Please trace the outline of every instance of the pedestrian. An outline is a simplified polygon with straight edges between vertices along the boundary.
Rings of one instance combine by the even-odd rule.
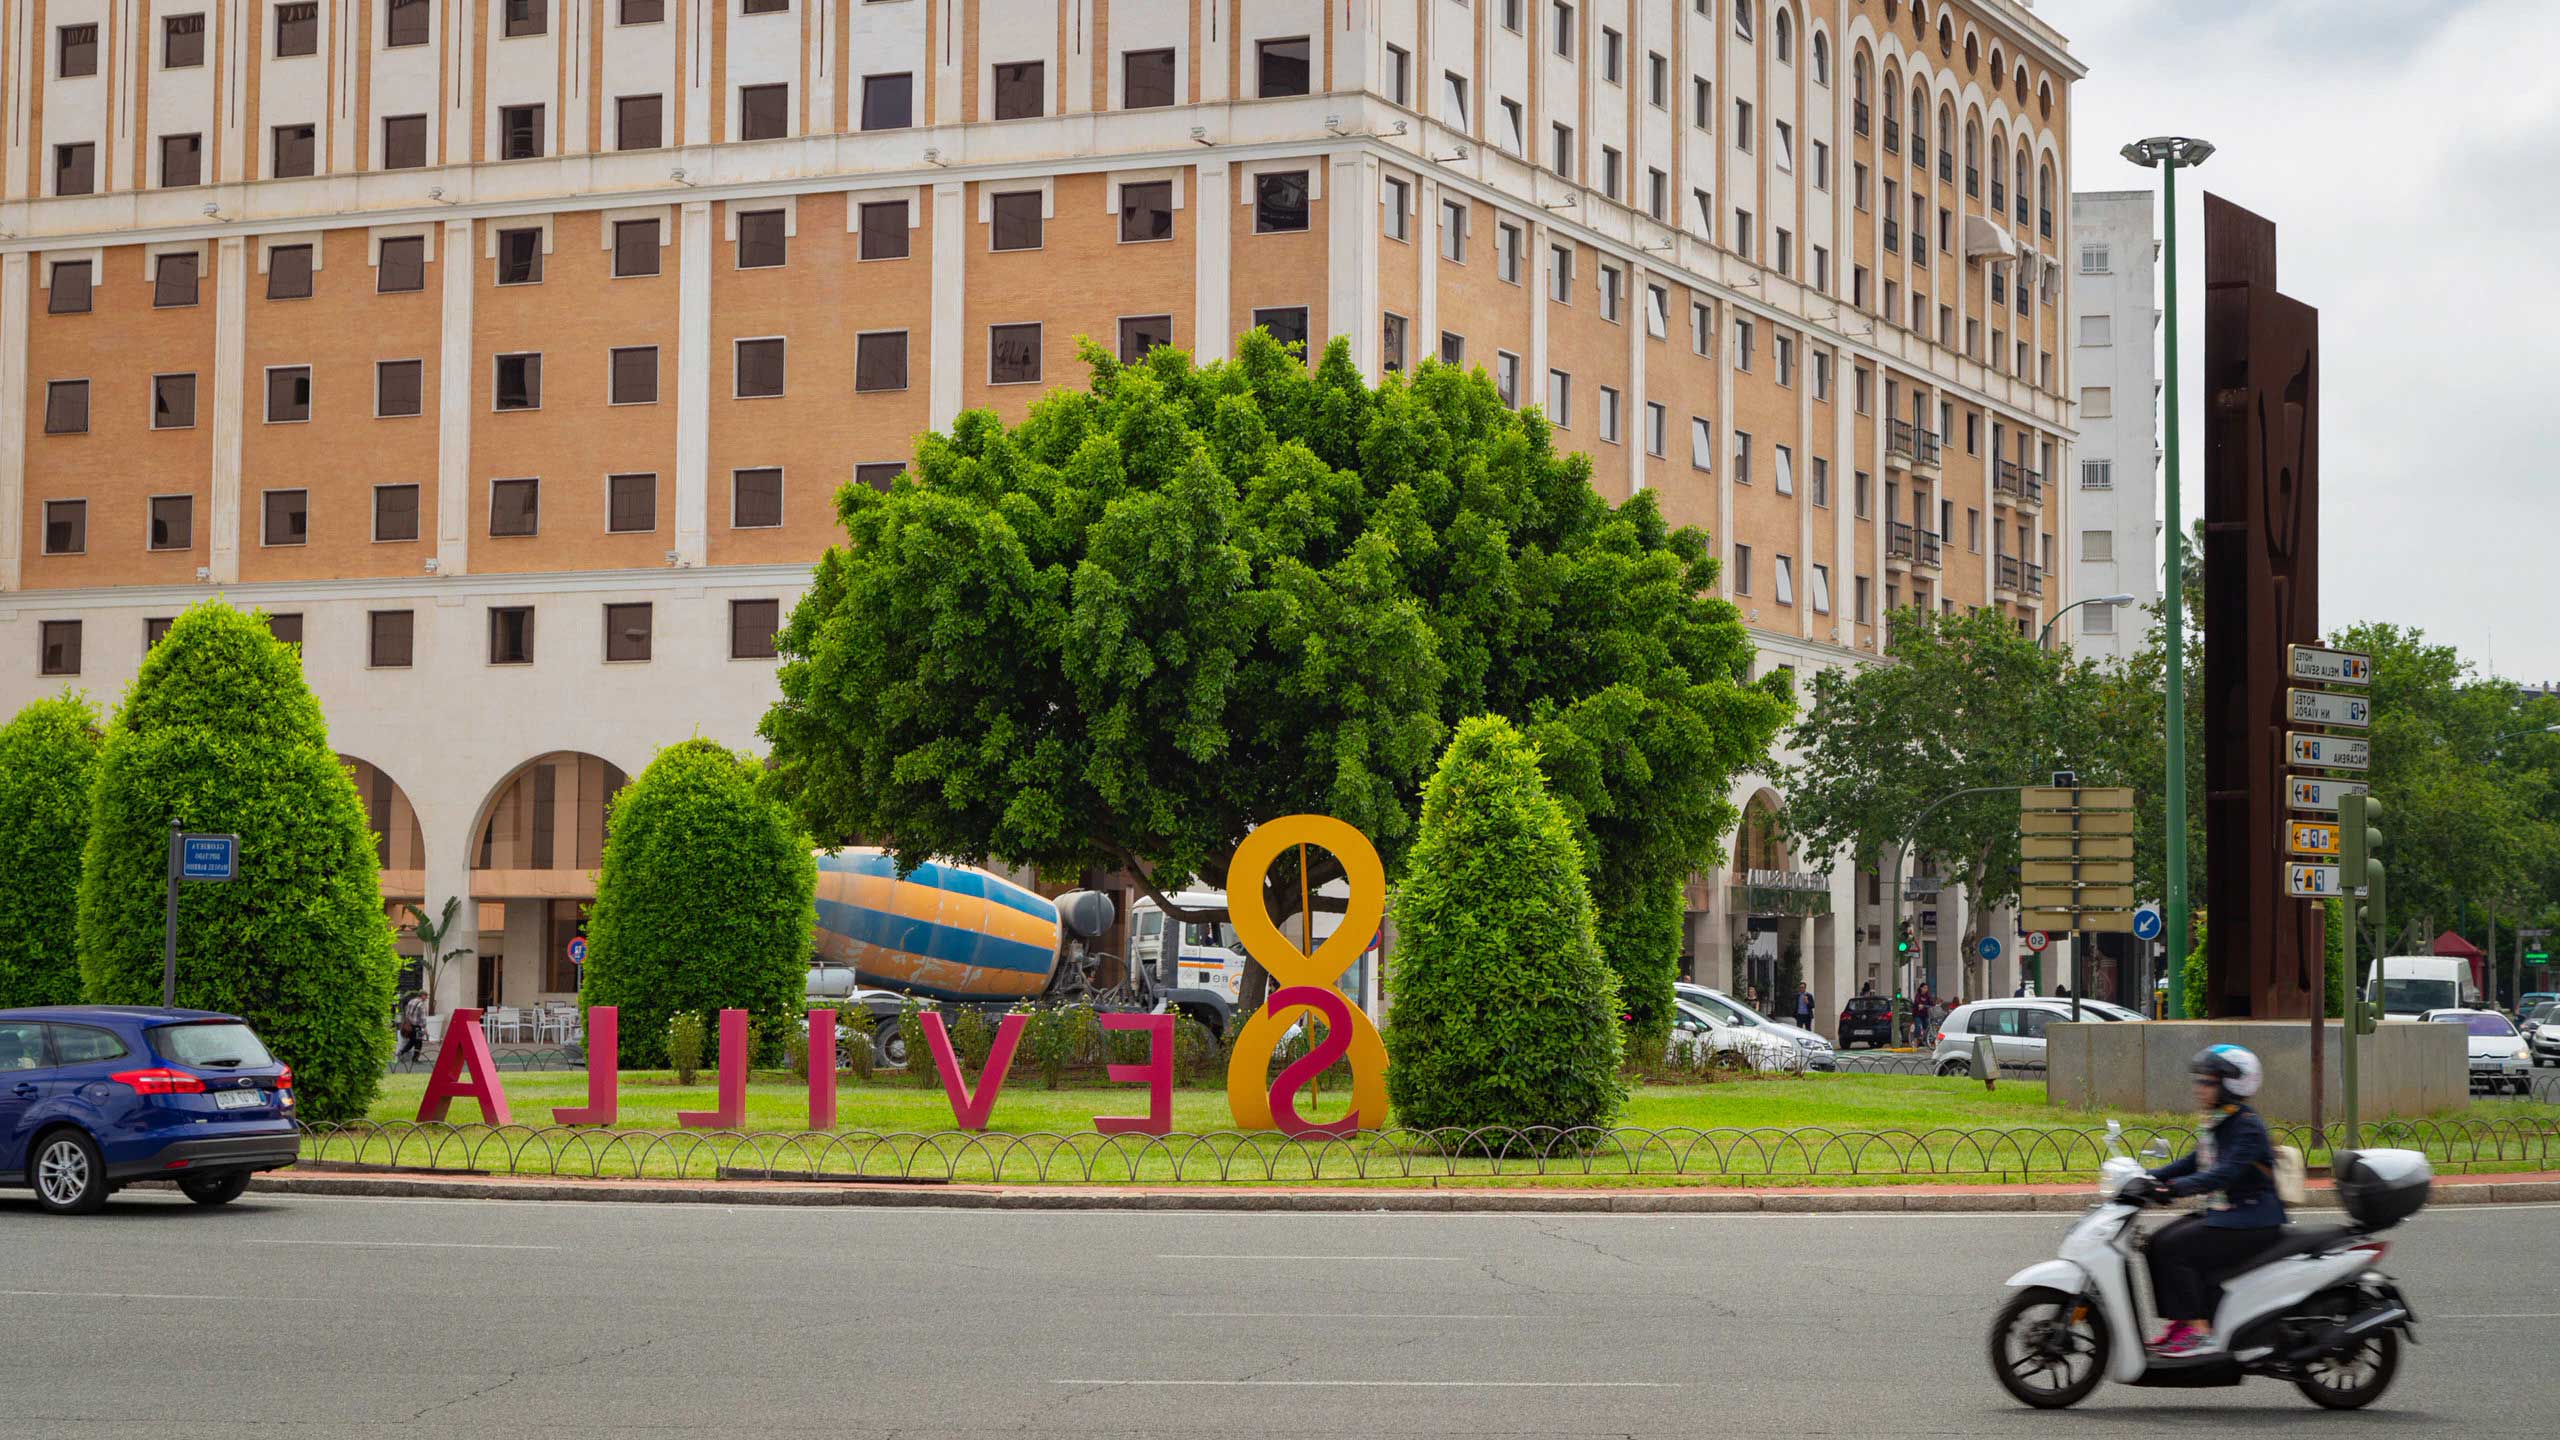
[[[1748,1008],[1755,1013],[1761,1013],[1760,997],[1755,981],[1746,984],[1746,994],[1745,998]]]
[[[398,1023],[400,1042],[395,1058],[414,1064],[422,1057],[427,1011],[422,991],[411,991],[402,1002]]]
[[[1795,1003],[1796,1024],[1802,1028],[1811,1028],[1815,1009],[1814,997],[1808,987],[1801,987]]]

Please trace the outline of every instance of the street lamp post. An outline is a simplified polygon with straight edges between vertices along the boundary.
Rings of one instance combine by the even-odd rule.
[[[2167,534],[2164,594],[2170,598],[2171,612],[2166,630],[2166,927],[2172,957],[2182,957],[2189,942],[2186,855],[2185,717],[2183,700],[2184,538],[2180,502],[2180,463],[2175,178],[2178,169],[2199,166],[2215,152],[2210,141],[2161,135],[2129,143],[2120,152],[2128,161],[2162,171],[2162,201],[2165,387],[2165,513]],[[2181,984],[2168,986],[2168,1015],[2184,1019]]]
[[[2539,726],[2503,733],[2492,737],[2483,748],[2494,755],[2497,746],[2507,740],[2540,734],[2560,734],[2560,724]]]
[[[2053,630],[2060,620],[2072,610],[2089,605],[2104,605],[2120,608],[2136,604],[2136,597],[2126,593],[2089,597],[2071,603],[2058,610],[2040,629],[2038,642],[2039,648],[2045,647],[2050,640]]]

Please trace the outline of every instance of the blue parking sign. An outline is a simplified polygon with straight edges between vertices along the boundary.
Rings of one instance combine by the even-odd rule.
[[[236,876],[237,836],[228,834],[186,834],[181,838],[180,877],[187,880],[228,881]]]

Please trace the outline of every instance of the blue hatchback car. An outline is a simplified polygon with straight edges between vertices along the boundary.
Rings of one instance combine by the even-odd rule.
[[[201,1011],[134,1006],[66,1006],[0,1010],[0,1185],[32,1188],[44,1210],[67,1214],[95,1213],[112,1191],[141,1178],[172,1180],[198,1205],[223,1205],[243,1193],[252,1174],[293,1164],[299,1149],[291,1070],[274,1059],[250,1027],[238,1017]]]

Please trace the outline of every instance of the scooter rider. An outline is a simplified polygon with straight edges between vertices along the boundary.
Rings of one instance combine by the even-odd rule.
[[[2160,1205],[2193,1194],[2214,1196],[2200,1212],[2176,1219],[2152,1236],[2147,1247],[2148,1268],[2159,1314],[2168,1325],[2150,1348],[2163,1357],[2189,1354],[2210,1346],[2212,1312],[2221,1286],[2212,1276],[2235,1273],[2280,1240],[2287,1216],[2274,1184],[2274,1146],[2264,1120],[2245,1102],[2258,1091],[2263,1073],[2258,1057],[2243,1047],[2225,1044],[2201,1050],[2189,1064],[2201,1117],[2194,1152],[2149,1173],[2140,1196]]]

